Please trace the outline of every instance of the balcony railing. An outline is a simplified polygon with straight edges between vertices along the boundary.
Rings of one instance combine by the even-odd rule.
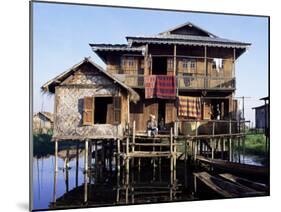
[[[233,77],[221,77],[199,76],[195,75],[189,76],[179,75],[175,78],[177,79],[177,84],[179,89],[210,89],[215,90],[224,89],[222,90],[229,89],[235,89],[235,78]],[[144,88],[144,75],[137,75],[119,74],[115,74],[116,77],[129,86],[136,88]]]

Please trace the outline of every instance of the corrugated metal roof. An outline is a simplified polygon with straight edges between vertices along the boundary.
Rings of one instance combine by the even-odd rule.
[[[190,35],[168,34],[157,34],[159,35],[151,36],[127,36],[128,43],[131,44],[135,42],[136,43],[144,43],[142,42],[149,43],[174,44],[193,45],[206,45],[211,46],[230,47],[241,48],[245,48],[251,45],[250,43],[245,43],[238,41],[231,40],[217,37],[197,36]]]
[[[144,47],[131,47],[126,44],[89,44],[92,48],[93,51],[102,51],[106,50],[107,51],[143,51],[144,49]]]

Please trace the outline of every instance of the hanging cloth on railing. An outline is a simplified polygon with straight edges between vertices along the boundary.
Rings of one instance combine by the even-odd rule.
[[[156,83],[156,94],[157,98],[164,99],[176,99],[176,80],[175,76],[159,75],[155,78],[157,78]]]
[[[213,60],[215,64],[217,72],[221,71],[219,70],[222,69],[222,64],[223,62],[221,58],[214,58]]]
[[[182,117],[191,118],[201,118],[201,101],[199,97],[181,96],[179,96],[178,99],[178,115]]]
[[[145,98],[147,99],[151,98],[170,99],[175,99],[176,97],[176,80],[175,76],[159,75],[151,75],[149,76],[145,76]]]
[[[154,75],[148,75],[150,76],[145,76],[144,78],[145,94],[145,98],[148,99],[155,98],[156,88],[156,76]]]

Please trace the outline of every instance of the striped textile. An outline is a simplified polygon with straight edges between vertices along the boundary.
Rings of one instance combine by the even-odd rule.
[[[156,82],[156,76],[154,75],[148,75],[150,76],[145,76],[144,79],[145,93],[145,97],[146,99],[155,98]]]
[[[200,118],[201,116],[201,102],[199,97],[181,96],[179,96],[178,99],[179,106],[178,111],[178,115],[182,117],[193,118]]]
[[[170,99],[175,99],[176,97],[176,79],[174,76],[160,75],[151,75],[149,76],[145,76],[145,98],[147,99],[151,98]]]

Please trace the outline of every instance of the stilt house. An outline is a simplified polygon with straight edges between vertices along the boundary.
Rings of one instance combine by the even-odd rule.
[[[128,44],[90,44],[91,48],[106,64],[106,71],[87,58],[45,84],[41,89],[55,94],[54,139],[106,139],[123,137],[126,126],[132,126],[132,122],[135,121],[135,128],[137,133],[145,133],[150,114],[155,115],[159,125],[159,132],[166,133],[177,121],[179,133],[186,134],[191,134],[200,127],[200,133],[211,133],[210,120],[230,120],[236,118],[237,103],[233,98],[236,87],[235,70],[235,62],[246,50],[251,44],[221,38],[189,22],[152,36],[126,36]]]
[[[43,91],[49,92],[55,94],[54,123],[54,132],[53,139],[60,140],[74,140],[97,139],[110,139],[122,137],[125,126],[129,119],[129,102],[138,100],[139,96],[134,90],[123,83],[108,72],[106,72],[99,66],[87,58],[82,61],[48,82],[42,86]]]
[[[132,126],[132,122],[136,121],[136,132],[142,132],[146,131],[146,124],[150,114],[155,115],[159,123],[161,123],[160,131],[169,129],[175,121],[179,122],[179,129],[181,133],[190,134],[196,128],[194,120],[198,120],[203,134],[206,129],[203,125],[208,126],[208,121],[213,120],[225,120],[236,119],[237,101],[233,98],[236,87],[235,70],[235,62],[246,50],[251,45],[248,43],[221,38],[189,22],[152,36],[126,36],[128,44],[90,44],[93,50],[107,65],[106,72],[112,74],[136,91],[140,97],[140,102],[130,104],[130,126]],[[219,128],[223,129],[223,125]]]

